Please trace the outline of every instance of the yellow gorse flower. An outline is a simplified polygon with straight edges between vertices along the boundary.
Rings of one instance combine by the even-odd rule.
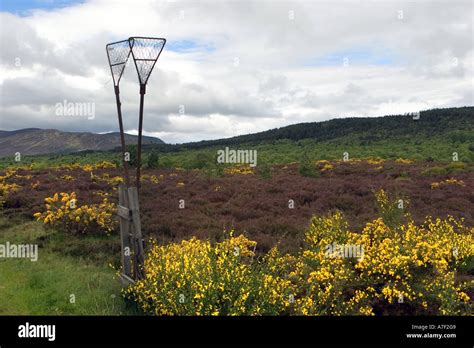
[[[115,204],[109,202],[107,198],[103,198],[102,203],[86,205],[88,204],[79,205],[75,192],[69,193],[60,192],[62,193],[56,193],[51,197],[45,198],[45,211],[35,213],[34,216],[37,220],[53,227],[57,227],[72,233],[81,233],[102,232],[111,233],[115,228],[116,223],[114,217],[116,210]]]
[[[236,166],[224,169],[224,173],[234,175],[250,175],[254,174],[254,172],[253,168],[248,165],[244,165],[240,166]]]
[[[241,235],[236,237],[230,236],[221,242],[212,244],[208,241],[201,241],[196,238],[166,245],[159,245],[153,241],[145,263],[145,279],[139,281],[124,291],[125,296],[134,299],[145,312],[158,315],[248,315],[274,314],[284,311],[288,306],[286,299],[291,284],[277,275],[271,275],[264,272],[255,272],[254,266],[262,267],[264,265],[254,260],[255,255],[253,250],[257,243]]]
[[[342,214],[338,212],[325,217],[313,217],[306,233],[305,246],[295,255],[281,254],[276,247],[263,256],[258,257],[255,253],[256,243],[231,231],[225,240],[215,243],[194,238],[176,243],[161,245],[152,241],[145,263],[145,279],[139,281],[124,290],[124,295],[135,301],[144,312],[158,315],[377,315],[384,308],[393,308],[403,302],[421,314],[429,311],[444,315],[472,314],[472,300],[469,295],[473,282],[454,281],[457,270],[474,256],[473,229],[463,225],[463,221],[448,217],[444,219],[427,217],[423,224],[417,226],[409,216],[394,217],[389,215],[371,221],[359,232],[352,232]],[[356,257],[328,256],[327,246],[336,245],[361,246],[362,254]],[[391,208],[393,204],[386,192],[380,191],[376,195],[382,210]]]
[[[459,180],[452,178],[439,182],[435,182],[431,183],[431,189],[437,189],[446,186],[452,185],[456,185],[464,187],[465,185],[464,181],[463,180]]]

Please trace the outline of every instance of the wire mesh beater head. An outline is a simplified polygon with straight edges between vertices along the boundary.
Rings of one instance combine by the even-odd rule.
[[[137,70],[139,81],[141,85],[146,85],[156,62],[160,55],[167,40],[163,38],[137,37],[130,37],[128,41],[131,53]]]

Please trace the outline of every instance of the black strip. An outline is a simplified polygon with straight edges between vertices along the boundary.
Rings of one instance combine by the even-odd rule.
[[[211,344],[226,345],[232,344],[247,345],[283,344],[289,346],[308,344],[312,346],[335,345],[353,346],[362,345],[391,346],[407,345],[432,347],[443,345],[451,347],[472,347],[473,337],[472,331],[473,317],[467,317],[198,317],[148,317],[144,316],[132,317],[47,317],[5,316],[0,318],[0,347],[7,348],[16,345],[52,346],[62,344],[83,345],[87,344],[108,345],[129,345],[133,347],[149,344],[162,346],[182,344],[195,346],[201,344],[207,345]],[[39,325],[54,324],[56,336],[54,342],[50,342],[45,338],[18,338],[18,327],[26,323]],[[432,334],[456,334],[456,338],[424,338],[410,339],[406,337],[409,333]],[[426,325],[425,331],[419,328]],[[438,325],[447,325],[440,329]],[[456,328],[446,329],[450,325]],[[411,325],[417,325],[417,330]],[[435,326],[429,329],[430,324]]]

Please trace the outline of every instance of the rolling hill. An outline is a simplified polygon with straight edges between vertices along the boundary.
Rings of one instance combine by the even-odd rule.
[[[295,141],[306,139],[311,139],[318,142],[329,141],[349,137],[368,142],[393,138],[406,137],[425,137],[442,136],[467,137],[474,141],[474,107],[460,107],[456,108],[433,109],[420,112],[420,117],[416,120],[410,115],[394,115],[378,117],[361,117],[339,118],[321,122],[300,123],[256,133],[237,136],[229,138],[188,143],[176,145],[159,145],[158,148],[178,147],[188,149],[194,149],[214,146],[267,143],[278,140],[286,139]]]
[[[241,135],[235,137],[179,144],[165,144],[161,139],[150,137],[143,137],[144,151],[156,150],[163,153],[174,153],[190,150],[209,150],[216,147],[229,146],[271,146],[277,142],[286,141],[301,147],[301,141],[324,147],[333,148],[339,145],[353,145],[365,147],[375,147],[384,142],[386,148],[395,147],[402,144],[425,144],[424,148],[433,148],[429,141],[443,146],[449,143],[459,143],[468,144],[469,149],[474,149],[474,107],[460,107],[428,110],[420,112],[420,117],[416,121],[411,115],[394,115],[379,117],[364,117],[338,118],[320,122],[301,123],[251,134]],[[0,157],[11,156],[16,152],[27,155],[75,153],[87,150],[100,152],[120,149],[119,133],[100,134],[63,132],[57,130],[23,129],[15,131],[0,131]],[[126,144],[136,144],[136,136],[126,135]],[[414,145],[407,145],[412,149]]]
[[[70,153],[88,150],[110,150],[120,146],[120,137],[119,132],[103,134],[99,134],[84,132],[67,132],[51,129],[28,128],[12,131],[0,131],[0,157],[13,156],[17,151],[22,155],[37,155],[55,153]],[[162,140],[158,138],[143,136],[143,144],[163,144]],[[137,136],[126,134],[126,140],[127,144],[135,144],[137,140]]]

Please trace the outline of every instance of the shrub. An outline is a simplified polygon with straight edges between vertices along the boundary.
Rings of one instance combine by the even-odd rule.
[[[447,174],[447,171],[445,167],[435,166],[430,168],[429,168],[422,171],[421,174],[423,176],[430,176],[443,175]]]
[[[399,158],[395,160],[396,163],[403,164],[412,164],[413,162],[414,161],[407,159]]]
[[[195,238],[175,244],[159,245],[154,241],[145,263],[145,279],[138,281],[123,292],[126,297],[135,301],[145,313],[160,315],[245,315],[278,314],[284,311],[289,305],[286,294],[289,282],[270,272],[270,268],[265,267],[264,261],[253,263],[255,242],[249,240],[243,236],[233,237],[231,233],[230,237],[212,246],[209,241],[201,241]],[[265,262],[270,265],[273,260],[269,257]],[[272,267],[278,268],[273,262]]]
[[[94,169],[113,169],[117,168],[116,164],[112,161],[104,161],[106,160],[98,162],[94,165]]]
[[[17,192],[20,188],[20,186],[14,183],[12,184],[5,183],[0,180],[0,208],[2,208],[6,201],[10,193],[12,193]]]
[[[450,173],[463,172],[468,168],[465,162],[450,162],[446,167],[447,172]]]
[[[103,232],[107,233],[111,233],[115,228],[116,223],[114,217],[116,210],[115,204],[108,202],[108,198],[104,198],[101,204],[79,205],[74,191],[70,194],[66,193],[56,193],[51,197],[45,198],[45,211],[35,213],[34,217],[45,224],[73,234],[83,234]]]
[[[9,195],[12,193],[18,192],[20,190],[20,186],[15,183],[7,183],[7,180],[12,178],[16,176],[17,170],[18,169],[12,168],[7,168],[4,176],[0,176],[0,208],[4,208],[3,207]]]
[[[258,165],[258,171],[260,175],[263,179],[270,179],[272,178],[271,167],[268,163],[263,163]]]
[[[316,166],[309,158],[306,152],[302,156],[299,167],[299,172],[302,176],[307,177],[315,177],[319,176],[319,170],[317,170]]]
[[[430,184],[431,189],[438,189],[445,186],[454,185],[458,185],[463,187],[466,186],[464,182],[465,181],[454,179],[455,178],[451,178],[440,182],[434,182]]]
[[[346,315],[413,314],[469,315],[471,311],[471,300],[468,294],[469,282],[455,282],[456,271],[468,264],[474,255],[472,236],[474,229],[463,227],[462,222],[450,217],[444,220],[428,218],[422,226],[416,226],[412,220],[392,228],[379,218],[367,224],[360,233],[348,231],[348,224],[340,212],[324,217],[313,217],[306,233],[305,246],[295,257],[289,254],[281,255],[275,247],[260,259],[255,259],[254,249],[257,244],[243,236],[230,237],[219,243],[213,244],[195,239],[164,245],[153,243],[145,262],[145,279],[139,281],[124,290],[125,297],[135,301],[145,313],[159,315]],[[353,255],[334,251],[336,246],[355,246],[359,252]]]
[[[129,154],[130,155],[129,162],[128,162],[131,167],[136,167],[138,163],[137,160],[137,145],[127,145],[127,151]]]
[[[216,161],[210,153],[204,152],[200,152],[195,155],[194,159],[193,159],[190,167],[193,168],[198,169],[211,168],[215,166],[216,162]]]
[[[157,152],[153,150],[149,155],[147,161],[147,167],[151,169],[155,169],[159,168],[159,156]]]
[[[450,217],[445,220],[428,218],[424,226],[417,226],[411,221],[394,229],[387,226],[381,217],[367,224],[361,233],[352,233],[347,230],[347,226],[340,213],[324,218],[313,218],[309,229],[306,234],[307,247],[303,252],[295,270],[296,283],[300,285],[295,308],[297,314],[334,315],[362,314],[366,315],[402,313],[408,311],[420,314],[435,313],[445,315],[470,314],[470,299],[466,292],[468,283],[455,284],[455,271],[473,255],[472,234],[474,230],[463,227],[461,223]],[[327,246],[334,244],[364,246],[361,258],[327,257]],[[389,310],[393,304],[399,304],[394,313]]]
[[[436,166],[426,169],[422,171],[421,175],[425,176],[444,175],[452,173],[463,172],[469,169],[465,162],[452,162],[448,164],[441,167],[440,166]]]
[[[162,156],[160,159],[159,167],[162,168],[170,168],[174,167],[174,163],[172,159],[173,158]]]
[[[408,204],[408,200],[394,199],[390,199],[389,195],[383,190],[379,190],[379,191],[375,193],[376,202],[379,214],[385,223],[390,227],[395,228],[402,223],[403,218],[407,217],[405,208]]]
[[[254,173],[254,168],[249,165],[235,165],[237,166],[227,167],[224,170],[225,175],[226,174],[235,175],[253,175]]]

